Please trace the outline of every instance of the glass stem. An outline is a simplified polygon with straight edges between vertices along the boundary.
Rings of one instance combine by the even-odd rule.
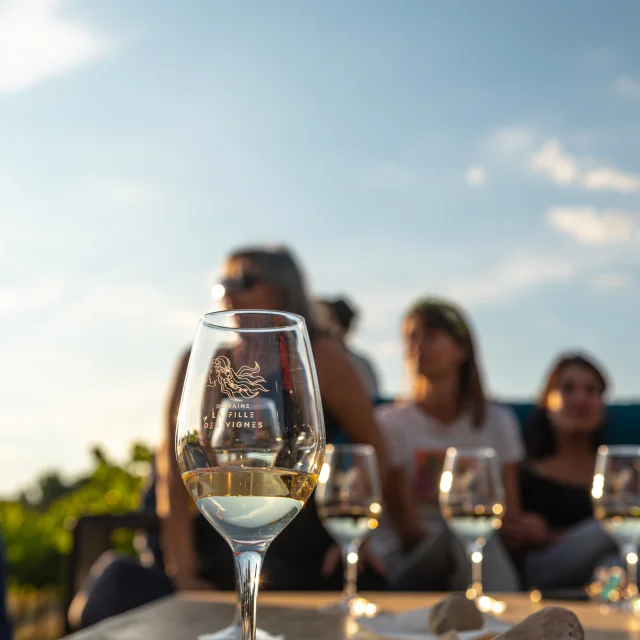
[[[470,590],[475,593],[474,597],[481,597],[483,594],[482,574],[483,558],[483,552],[484,544],[477,541],[469,546],[469,555],[471,563],[471,585]]]
[[[627,578],[627,590],[630,597],[635,597],[638,592],[638,570],[637,565],[638,561],[637,548],[634,543],[628,543],[623,545],[622,550],[625,558]]]
[[[357,581],[358,571],[359,549],[360,545],[358,541],[353,541],[349,544],[345,545],[341,548],[344,573],[344,584],[342,594],[343,599],[348,600],[357,595]],[[355,562],[350,562],[350,560],[355,560]]]
[[[255,640],[256,628],[257,599],[261,569],[266,548],[258,550],[248,550],[244,549],[234,550],[236,573],[236,577],[238,584],[239,603],[242,617],[241,622],[242,640]]]

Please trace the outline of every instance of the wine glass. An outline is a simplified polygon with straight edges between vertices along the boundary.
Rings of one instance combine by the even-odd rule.
[[[318,385],[309,338],[303,318],[294,314],[270,311],[223,311],[208,314],[202,319],[192,348],[179,410],[176,433],[176,457],[183,481],[202,515],[226,539],[234,554],[242,621],[242,640],[255,640],[258,584],[263,558],[271,542],[295,517],[313,492],[324,459],[325,433]]]
[[[440,484],[440,504],[441,512],[449,528],[461,543],[470,558],[472,573],[472,582],[466,593],[468,599],[474,599],[481,610],[499,613],[504,610],[504,604],[486,596],[483,591],[482,576],[483,550],[488,539],[493,532],[501,527],[504,510],[504,491],[501,475],[501,467],[495,450],[491,448],[458,447],[447,449]]]
[[[376,613],[376,605],[357,595],[357,582],[359,554],[360,546],[371,530],[377,528],[382,508],[382,498],[377,460],[374,448],[370,445],[358,444],[327,445],[325,462],[321,471],[315,497],[319,517],[325,528],[338,544],[341,550],[344,572],[344,586],[338,607],[356,617],[364,615],[371,616]]]
[[[615,591],[612,599],[623,599],[618,603],[621,608],[640,611],[640,602],[638,598],[638,576],[637,572],[638,554],[638,545],[640,541],[640,446],[601,446],[598,450],[591,493],[595,516],[601,523],[604,529],[615,539],[626,562],[626,586],[621,592]]]

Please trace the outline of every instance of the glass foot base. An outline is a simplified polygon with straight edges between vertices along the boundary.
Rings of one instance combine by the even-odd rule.
[[[240,624],[233,624],[221,630],[210,634],[199,635],[197,640],[242,640],[242,634]],[[256,640],[284,640],[282,636],[274,636],[261,629],[256,629]]]
[[[241,627],[237,624],[232,624],[225,628],[215,632],[198,636],[198,640],[242,640]]]
[[[335,603],[331,604],[324,608],[325,611],[343,612],[353,618],[361,618],[365,617],[370,618],[379,613],[377,605],[363,597],[357,595],[352,597],[343,597]]]

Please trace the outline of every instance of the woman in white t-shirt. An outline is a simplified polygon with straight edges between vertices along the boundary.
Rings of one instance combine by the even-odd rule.
[[[467,585],[446,583],[448,578],[459,569],[458,581],[465,582],[468,565],[439,515],[438,500],[439,480],[446,448],[453,446],[490,446],[496,450],[503,468],[507,513],[514,518],[520,513],[517,480],[517,465],[524,456],[517,420],[509,409],[487,402],[472,333],[460,310],[450,303],[429,298],[414,305],[405,317],[403,331],[406,363],[413,383],[409,401],[378,407],[376,419],[386,438],[392,469],[387,475],[386,496],[394,496],[386,505],[383,519],[371,539],[372,549],[387,565],[391,586],[400,589],[445,589]],[[485,568],[487,587],[515,588],[515,574],[505,553],[499,552],[497,560],[488,546]],[[501,575],[497,582],[491,579],[491,573]]]

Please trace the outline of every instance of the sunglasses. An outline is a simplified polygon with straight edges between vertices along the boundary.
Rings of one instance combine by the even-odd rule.
[[[238,293],[248,291],[257,285],[264,282],[264,279],[254,274],[244,274],[238,277],[222,279],[219,285],[223,288],[225,293]]]

